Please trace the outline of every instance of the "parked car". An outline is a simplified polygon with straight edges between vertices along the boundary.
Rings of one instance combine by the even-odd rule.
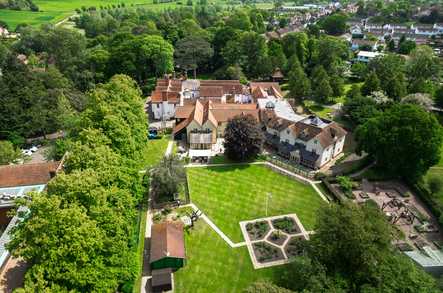
[[[155,139],[159,138],[158,133],[158,129],[154,127],[150,127],[148,130],[148,139]]]

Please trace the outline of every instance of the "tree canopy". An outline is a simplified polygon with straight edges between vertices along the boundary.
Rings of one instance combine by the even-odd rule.
[[[240,115],[229,120],[225,130],[224,144],[225,150],[225,155],[230,159],[237,161],[243,161],[253,159],[258,155],[261,150],[263,142],[263,135],[257,120],[251,115]]]
[[[360,151],[364,151],[368,153],[376,159],[377,164],[384,168],[393,175],[398,175],[412,181],[417,179],[424,175],[428,169],[439,161],[440,157],[440,148],[443,141],[443,131],[436,118],[418,106],[409,104],[397,104],[388,109],[380,115],[368,120],[356,130],[356,137]]]

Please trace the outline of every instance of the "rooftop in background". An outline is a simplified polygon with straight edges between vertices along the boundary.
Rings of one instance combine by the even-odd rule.
[[[257,99],[258,104],[260,109],[266,109],[273,108],[274,112],[277,117],[282,118],[288,120],[292,122],[297,122],[302,120],[306,117],[296,114],[294,111],[292,107],[287,100],[282,99],[278,99],[272,96],[268,96],[267,98],[261,98]]]

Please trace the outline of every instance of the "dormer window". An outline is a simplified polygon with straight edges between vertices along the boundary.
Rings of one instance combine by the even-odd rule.
[[[314,140],[314,144],[317,144],[318,141],[316,140]]]
[[[288,135],[290,133],[289,129],[286,131]]]

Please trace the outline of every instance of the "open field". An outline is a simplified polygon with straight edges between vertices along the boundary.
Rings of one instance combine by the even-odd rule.
[[[240,228],[239,222],[269,216],[296,213],[307,231],[312,230],[315,223],[316,211],[324,202],[311,186],[299,182],[277,173],[262,165],[238,165],[236,166],[223,166],[203,168],[191,168],[187,169],[188,177],[188,183],[191,201],[196,204],[235,244],[244,241]],[[268,212],[266,215],[266,197],[271,194],[268,201]]]
[[[441,150],[441,155],[440,162],[429,170],[424,179],[426,182],[429,178],[434,177],[438,177],[443,178],[443,146]],[[435,194],[435,195],[439,201],[443,204],[443,190],[442,190],[437,194]]]
[[[84,6],[85,8],[94,7],[98,9],[102,6],[117,5],[123,3],[128,7],[135,5],[156,11],[168,8],[174,8],[180,6],[180,5],[175,2],[153,4],[153,0],[34,0],[34,3],[39,7],[40,12],[6,10],[7,9],[0,9],[0,20],[5,21],[10,27],[10,29],[15,29],[16,26],[21,23],[27,23],[36,26],[45,23],[56,23],[74,14],[76,9],[79,9]],[[255,4],[256,8],[267,9],[272,8],[274,4],[270,2],[268,3],[259,3]],[[223,4],[226,2],[222,0],[214,0],[209,2]],[[182,1],[183,5],[182,6],[185,6],[186,2]]]
[[[18,24],[27,23],[31,25],[38,25],[44,23],[55,23],[67,17],[72,14],[69,12],[61,12],[59,11],[43,12],[19,11],[16,11],[0,9],[0,20],[5,21],[13,31]]]
[[[191,292],[195,293],[202,292],[241,292],[254,281],[266,279],[273,280],[277,278],[278,272],[284,268],[284,266],[254,270],[246,246],[235,248],[229,247],[226,242],[209,227],[201,218],[195,225],[194,228],[185,233],[185,243],[187,259],[187,265],[174,274],[174,279],[176,288],[175,292],[186,293]]]

